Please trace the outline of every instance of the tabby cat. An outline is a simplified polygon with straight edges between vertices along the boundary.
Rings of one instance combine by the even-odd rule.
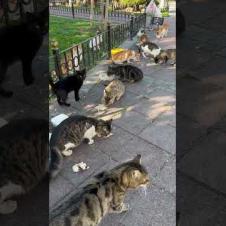
[[[113,105],[112,104],[116,101],[117,101],[124,95],[125,91],[125,86],[120,80],[116,79],[114,79],[114,80],[110,82],[104,90],[102,101],[103,104],[107,106]]]
[[[168,32],[170,24],[169,26],[169,23],[165,22],[165,23],[157,28],[154,28],[154,32],[156,36],[156,38],[160,39],[166,37],[167,37]]]
[[[63,156],[68,156],[72,155],[72,150],[80,145],[84,140],[88,141],[88,144],[93,144],[94,142],[93,138],[96,136],[101,137],[106,137],[111,135],[111,126],[112,120],[106,121],[89,117],[78,115],[73,115],[66,119],[56,127],[53,129],[52,134],[50,140],[51,161],[50,162],[50,175],[53,179],[57,175],[61,168],[62,164]]]
[[[79,93],[80,88],[81,88],[86,77],[86,70],[84,69],[85,70],[77,71],[75,74],[62,79],[55,83],[51,80],[53,79],[51,77],[49,82],[52,88],[53,92],[57,97],[57,100],[60,106],[61,105],[70,106],[70,104],[66,102],[69,93],[73,91],[74,91],[75,99],[75,101],[79,101],[80,100]]]
[[[110,63],[121,64],[125,63],[129,63],[133,61],[140,61],[140,53],[133,50],[126,50],[122,51],[112,55],[112,57]]]
[[[43,36],[48,32],[48,20],[49,18],[48,7],[38,14],[33,14],[27,13],[26,17],[26,21],[18,25],[11,25],[0,28],[0,95],[7,97],[11,97],[14,92],[5,90],[2,86],[3,81],[4,82],[8,67],[13,63],[18,60],[22,61],[23,71],[23,77],[25,85],[31,85],[34,80],[32,73],[32,64],[33,60],[42,44],[43,40]]]
[[[115,65],[113,64],[108,66],[107,75],[110,76],[115,75],[115,79],[116,78],[124,82],[135,82],[139,81],[143,79],[143,72],[139,68],[132,65]]]
[[[13,196],[27,193],[39,183],[46,174],[48,170],[48,159],[49,155],[48,140],[49,125],[47,121],[40,119],[31,119],[23,119],[11,121],[10,123],[0,128],[0,214],[8,214],[14,212],[17,208],[17,202],[9,199]]]
[[[126,194],[129,189],[136,189],[140,187],[147,188],[150,182],[149,176],[147,171],[143,165],[141,165],[141,155],[137,155],[135,158],[127,162],[123,163],[108,171],[103,172],[95,176],[92,182],[83,188],[82,191],[73,196],[69,201],[65,202],[63,206],[60,207],[51,213],[50,218],[50,226],[95,226],[99,225],[104,216],[110,213],[120,213],[128,211],[128,205],[124,203],[124,201]]]
[[[169,60],[170,60],[172,65],[176,64],[176,49],[168,49],[166,50],[161,50],[160,54],[154,58],[156,64],[157,63],[167,63],[168,61]]]

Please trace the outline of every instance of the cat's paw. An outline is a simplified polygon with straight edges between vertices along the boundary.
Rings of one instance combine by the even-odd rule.
[[[17,202],[12,200],[7,200],[0,204],[0,214],[9,214],[15,212],[17,208]]]
[[[125,212],[129,211],[130,207],[129,204],[127,204],[123,203],[122,207],[120,212],[123,213],[121,212]]]
[[[73,151],[69,149],[70,150],[66,150],[62,151],[62,154],[67,157],[72,155]]]
[[[30,76],[28,78],[24,79],[25,86],[26,84],[28,86],[33,84],[34,82],[34,77]]]
[[[94,140],[89,140],[88,144],[90,145],[94,144]]]

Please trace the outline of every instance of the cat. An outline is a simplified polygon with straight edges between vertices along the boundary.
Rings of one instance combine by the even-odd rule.
[[[110,62],[111,63],[120,64],[133,62],[130,60],[136,61],[140,61],[140,53],[137,52],[133,50],[126,50],[119,52],[115,54],[113,54],[111,59]]]
[[[176,23],[176,36],[178,36],[182,34],[186,29],[186,23],[185,18],[183,14],[179,8],[177,8],[176,11],[177,18]]]
[[[144,58],[147,58],[146,54],[147,55],[148,55],[152,58],[154,58],[160,54],[161,48],[154,43],[150,42],[145,42],[141,44],[139,48],[139,52],[140,50]]]
[[[116,78],[124,82],[129,82],[131,83],[139,81],[143,79],[143,72],[139,68],[132,65],[115,65],[113,64],[108,66],[107,75],[110,76],[114,75],[115,77]]]
[[[140,29],[137,34],[137,35],[138,40],[141,36],[146,34],[145,28],[144,27],[140,28]]]
[[[51,178],[56,177],[61,168],[62,164],[63,156],[68,156],[72,155],[72,149],[79,146],[84,140],[88,142],[91,146],[94,142],[93,138],[96,136],[101,137],[107,137],[112,135],[111,130],[112,119],[107,121],[79,115],[72,115],[57,126],[53,129],[52,134],[50,140],[50,151],[51,155],[50,168],[50,174]]]
[[[25,118],[27,119],[18,119],[12,121],[0,128],[0,215],[13,213],[17,208],[17,202],[9,199],[13,197],[11,196],[26,194],[40,182],[48,173],[48,160],[49,156],[48,139],[49,125],[47,120],[41,119]]]
[[[156,28],[154,28],[154,32],[156,36],[156,38],[160,39],[162,38],[167,37],[168,32],[170,24],[169,26],[169,23],[165,22],[164,23],[164,24]]]
[[[70,106],[70,104],[66,102],[68,95],[70,92],[74,91],[75,99],[75,101],[79,101],[80,100],[79,93],[80,88],[81,88],[86,77],[86,69],[84,69],[80,71],[76,71],[74,75],[68,76],[62,79],[55,83],[53,81],[51,77],[49,81],[52,88],[53,92],[57,97],[57,102],[58,100],[59,105]]]
[[[154,58],[154,60],[156,64],[158,63],[162,64],[163,63],[167,63],[169,59],[170,60],[172,61],[171,64],[174,65],[176,64],[176,49],[168,49],[166,50],[161,50],[160,54]]]
[[[59,208],[51,212],[50,217],[50,226],[64,226],[68,225],[85,226],[98,226],[106,215],[110,213],[121,213],[129,211],[128,204],[123,203],[126,195],[126,194],[130,189],[147,188],[150,184],[150,178],[146,169],[141,163],[141,155],[137,155],[134,159],[123,163],[108,171],[102,172],[95,176],[92,181],[82,188],[81,191],[74,195]]]
[[[44,35],[48,32],[48,20],[49,18],[48,7],[38,14],[26,13],[26,20],[20,24],[16,25],[11,25],[0,28],[0,95],[4,97],[10,97],[13,95],[13,91],[5,90],[2,86],[3,81],[4,83],[6,73],[9,66],[16,61],[22,61],[23,73],[23,79],[25,84],[29,85],[33,84],[34,80],[32,73],[32,64],[33,60],[36,55],[42,44]]]
[[[109,106],[113,104],[116,101],[120,100],[123,95],[124,95],[125,91],[125,86],[120,80],[116,79],[115,79],[109,83],[105,88],[103,93],[102,102],[104,105]]]

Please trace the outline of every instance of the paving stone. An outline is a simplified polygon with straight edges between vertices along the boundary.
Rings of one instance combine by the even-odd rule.
[[[216,222],[220,221],[224,218],[225,212],[220,216],[219,211],[225,206],[226,200],[224,197],[218,195],[213,191],[183,176],[184,175],[177,174],[177,211],[181,212],[180,224],[183,225],[188,226],[192,225],[196,226],[205,225],[211,226],[212,225],[217,225],[222,226],[225,224],[216,224]],[[212,222],[212,224],[209,223]]]
[[[217,190],[226,194],[226,185],[225,166],[226,156],[225,151],[226,139],[226,134],[216,131],[211,132],[204,140],[190,151],[181,161],[178,166],[181,171],[201,182]]]
[[[153,182],[156,186],[162,188],[171,193],[175,194],[176,192],[176,162],[175,158],[173,158],[166,162],[160,172],[160,174],[155,177],[154,176]]]
[[[171,226],[175,225],[175,218],[176,208],[175,197],[162,190],[160,190],[154,186],[150,186],[147,190],[147,194],[146,196],[138,190],[138,191],[131,192],[128,196],[127,202],[129,203],[131,210],[126,214],[124,218],[122,218],[121,223],[124,223],[125,225],[136,226],[138,225],[143,226],[157,226],[162,225],[167,226]]]
[[[162,125],[169,125],[173,127],[176,127],[176,110],[174,106],[172,106],[169,110],[165,111],[156,119],[156,123]]]
[[[176,150],[176,133],[175,128],[172,127],[167,125],[162,126],[155,123],[154,124],[149,126],[140,134],[138,135],[142,138],[155,145],[156,145],[161,148],[172,154],[175,154]]]
[[[55,179],[51,181],[49,188],[49,206],[50,210],[54,207],[59,200],[60,200],[66,195],[74,189],[74,187],[72,183],[71,183],[61,175],[58,175]]]
[[[123,116],[122,118],[115,120],[115,124],[120,127],[136,135],[137,134],[139,134],[143,129],[147,127],[150,122],[151,124],[151,120],[147,117],[146,117],[141,114],[134,111],[127,111]]]

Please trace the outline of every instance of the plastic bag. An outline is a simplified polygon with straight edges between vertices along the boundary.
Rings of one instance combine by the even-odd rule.
[[[146,13],[149,14],[151,14],[151,16],[156,17],[162,17],[161,11],[160,10],[156,5],[154,1],[155,0],[152,0],[149,4],[146,9]]]

